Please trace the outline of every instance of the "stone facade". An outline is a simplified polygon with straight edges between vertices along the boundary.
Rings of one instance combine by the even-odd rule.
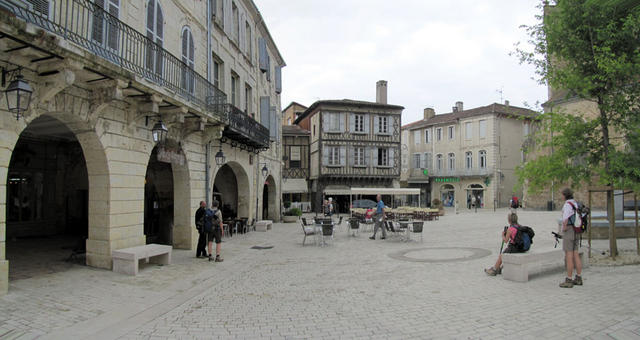
[[[401,182],[408,187],[421,188],[422,206],[436,198],[451,206],[457,201],[460,207],[467,207],[470,194],[480,199],[479,208],[507,207],[512,194],[522,198],[522,192],[517,189],[514,170],[523,161],[522,146],[529,132],[533,111],[508,105],[496,104],[465,110],[462,102],[457,102],[451,113],[436,115],[433,109],[425,109],[423,120],[403,126],[403,168]]]
[[[175,248],[193,249],[198,241],[192,215],[201,201],[211,201],[218,172],[225,164],[230,167],[238,187],[234,208],[236,217],[280,219],[281,151],[277,146],[281,137],[280,116],[281,69],[285,64],[255,4],[249,0],[198,1],[190,2],[166,0],[106,1],[110,15],[93,7],[82,7],[84,2],[70,0],[52,2],[50,14],[38,9],[26,10],[11,3],[0,2],[0,33],[5,37],[0,42],[2,60],[12,60],[2,67],[9,70],[18,68],[35,91],[28,110],[17,120],[14,114],[6,111],[7,101],[0,101],[0,294],[7,291],[9,263],[5,250],[6,235],[19,225],[7,220],[7,185],[13,157],[22,152],[14,148],[25,136],[22,132],[33,130],[41,141],[59,139],[54,130],[41,128],[43,122],[69,132],[64,135],[81,146],[88,178],[86,256],[87,266],[111,269],[113,250],[144,244],[149,240],[145,210],[156,203],[147,197],[151,159],[167,163],[173,180],[172,199],[166,207],[171,219],[170,240]],[[75,36],[56,30],[58,26],[78,18],[60,18],[66,6],[72,6],[94,22],[89,30],[76,27]],[[168,139],[158,145],[153,141],[151,128],[160,119],[168,128]],[[157,46],[145,41],[142,49],[132,49],[134,43],[152,35]],[[214,156],[218,150],[225,154],[225,163],[217,165]],[[149,17],[155,21],[155,32],[149,31]],[[151,50],[159,68],[150,65]],[[221,5],[215,12],[209,5],[214,3]],[[263,167],[269,169],[265,177],[260,173]]]

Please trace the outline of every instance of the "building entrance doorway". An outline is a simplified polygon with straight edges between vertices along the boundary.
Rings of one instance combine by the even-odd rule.
[[[32,121],[22,132],[13,150],[7,174],[6,191],[6,256],[10,263],[9,274],[10,280],[28,278],[42,274],[66,270],[75,264],[85,265],[86,241],[88,234],[88,221],[89,183],[86,163],[82,148],[74,133],[61,122],[48,116],[42,116]]]
[[[455,189],[453,185],[449,184],[444,184],[441,188],[441,195],[442,204],[447,207],[450,207],[454,205],[455,199]]]
[[[164,161],[158,160],[158,147],[155,147],[151,154],[146,173],[145,180],[144,213],[144,233],[146,237],[146,244],[155,243],[169,245],[173,245],[174,203],[174,189],[172,165]]]
[[[467,189],[468,201],[477,203],[476,204],[477,208],[483,208],[485,204],[484,197],[484,190],[485,190],[483,186],[479,184],[471,184]]]

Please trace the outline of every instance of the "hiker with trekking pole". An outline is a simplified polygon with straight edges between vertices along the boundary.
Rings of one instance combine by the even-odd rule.
[[[485,273],[490,276],[495,276],[502,273],[502,254],[507,253],[520,253],[528,251],[532,241],[533,230],[528,227],[520,226],[518,223],[518,216],[514,213],[508,213],[508,220],[509,226],[505,226],[501,235],[502,241],[497,261],[496,261],[495,265],[489,268],[485,269]],[[506,242],[507,246],[506,249],[502,250]]]

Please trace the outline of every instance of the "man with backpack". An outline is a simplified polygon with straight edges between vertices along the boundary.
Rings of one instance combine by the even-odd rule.
[[[222,262],[223,260],[220,256],[221,248],[222,226],[223,226],[222,219],[222,215],[219,209],[219,202],[215,199],[212,204],[212,209],[207,209],[205,213],[205,217],[204,230],[207,235],[208,245],[208,255],[209,261],[215,261],[212,257],[212,245],[215,239],[216,247],[216,253],[215,262]]]
[[[205,216],[206,210],[206,204],[204,201],[200,201],[200,206],[195,214],[195,220],[196,228],[198,231],[199,235],[196,253],[196,257],[199,258],[204,257],[208,257],[206,250],[207,236],[204,230]]]
[[[534,234],[533,230],[529,227],[518,225],[518,216],[514,213],[510,213],[508,216],[508,221],[509,225],[502,233],[502,246],[507,243],[507,247],[503,252],[501,246],[501,251],[494,266],[489,268],[485,269],[485,273],[490,276],[495,276],[502,273],[502,254],[507,253],[522,253],[528,251],[530,248]]]
[[[567,274],[565,280],[558,285],[563,288],[571,288],[575,285],[583,285],[581,274],[582,270],[582,263],[578,253],[580,236],[574,229],[582,226],[581,216],[578,212],[578,202],[574,201],[573,191],[569,188],[564,188],[561,193],[565,201],[562,210],[562,226],[560,232],[562,236],[563,250],[565,253],[565,259]],[[574,269],[575,267],[576,277],[572,279]]]

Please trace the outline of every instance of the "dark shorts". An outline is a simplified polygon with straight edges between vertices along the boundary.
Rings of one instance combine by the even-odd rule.
[[[221,238],[222,232],[221,228],[217,227],[211,232],[205,233],[207,237],[207,242],[214,242],[214,240],[216,244],[221,243]]]
[[[504,253],[521,253],[524,252],[520,250],[515,247],[515,245],[510,243],[507,247],[503,252]]]

